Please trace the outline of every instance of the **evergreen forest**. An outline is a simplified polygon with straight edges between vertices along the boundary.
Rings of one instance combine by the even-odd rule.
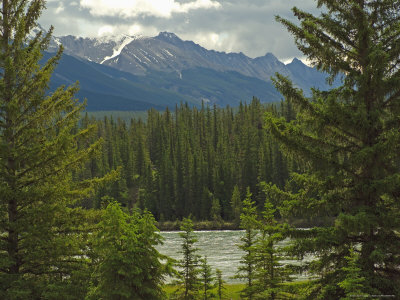
[[[236,206],[231,202],[235,186],[238,190],[240,198],[245,195],[247,186],[256,196],[257,205],[262,208],[265,199],[260,182],[270,182],[282,188],[290,172],[298,169],[298,163],[292,159],[283,156],[277,143],[263,127],[264,114],[268,111],[289,121],[295,117],[290,102],[266,105],[254,98],[250,104],[243,103],[237,108],[210,106],[203,105],[201,108],[191,107],[185,104],[177,105],[173,111],[168,110],[161,112],[154,110],[148,111],[146,122],[136,118],[129,121],[115,120],[106,116],[100,121],[86,115],[79,124],[82,129],[95,125],[97,129],[91,143],[100,138],[103,142],[100,156],[89,160],[81,171],[74,173],[74,179],[79,181],[103,176],[113,170],[118,170],[119,176],[117,181],[100,189],[92,197],[83,200],[82,205],[88,208],[100,208],[102,199],[111,197],[126,207],[131,208],[135,207],[150,210],[158,221],[172,221],[190,216],[197,220],[222,220],[231,221],[235,219],[234,211]]]
[[[275,17],[294,37],[296,44],[313,66],[330,75],[329,80],[341,79],[341,86],[325,91],[313,89],[311,95],[294,86],[288,78],[278,74],[272,80],[284,100],[280,103],[265,105],[255,98],[236,107],[201,106],[193,107],[183,103],[163,111],[149,110],[145,119],[136,118],[126,121],[109,117],[95,119],[85,113],[85,102],[75,98],[79,83],[49,91],[50,78],[62,55],[63,46],[47,61],[42,60],[54,29],[32,33],[47,2],[43,0],[1,0],[0,5],[0,299],[223,299],[230,291],[219,270],[212,271],[206,257],[199,256],[193,229],[197,221],[229,222],[242,231],[239,246],[243,254],[235,277],[243,280],[239,299],[315,299],[400,298],[400,2],[393,0],[318,0],[319,17],[293,7],[296,23],[279,16]],[[157,224],[179,220],[182,260],[175,261],[156,250],[162,239]],[[299,272],[308,274],[307,280],[291,282]],[[296,225],[297,220],[307,220],[310,228],[304,229]],[[174,278],[172,284],[166,285],[167,277]]]

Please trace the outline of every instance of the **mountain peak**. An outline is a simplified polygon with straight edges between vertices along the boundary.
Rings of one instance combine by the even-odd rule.
[[[155,38],[163,41],[176,44],[177,43],[182,43],[182,41],[176,34],[169,32],[160,32]]]
[[[123,42],[128,39],[131,40],[133,40],[137,38],[138,37],[131,36],[124,34],[118,34],[114,35],[105,35],[94,39],[100,44],[106,43],[110,43],[112,42],[116,44],[119,44]]]
[[[33,28],[32,28],[30,33],[29,34],[29,39],[33,39],[39,32],[42,32],[43,37],[47,32],[46,28],[45,30],[39,23]]]
[[[269,52],[264,55],[265,56],[256,57],[254,60],[254,61],[259,62],[265,62],[277,64],[281,63],[275,55]]]
[[[264,57],[277,59],[275,55],[270,52],[267,52],[264,56]]]
[[[175,34],[170,32],[164,31],[165,32],[160,32],[157,37],[160,37],[172,39],[179,39],[179,37]]]
[[[297,64],[304,65],[304,63],[302,61],[295,57],[296,58],[293,58],[292,62],[289,64]]]

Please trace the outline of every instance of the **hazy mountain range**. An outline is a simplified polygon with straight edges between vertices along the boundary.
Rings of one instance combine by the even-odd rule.
[[[167,106],[171,107],[180,102],[187,102],[191,105],[200,105],[202,101],[223,106],[228,104],[235,107],[240,101],[250,101],[254,96],[265,102],[279,101],[281,97],[272,84],[270,78],[277,72],[290,77],[297,86],[307,91],[312,87],[323,89],[329,88],[325,81],[326,76],[315,69],[307,66],[297,59],[286,65],[278,60],[273,54],[269,53],[262,57],[250,58],[242,53],[228,53],[208,50],[191,41],[183,41],[173,33],[161,32],[158,36],[152,37],[119,35],[99,38],[84,38],[72,36],[53,37],[48,52],[54,52],[62,44],[65,48],[63,57],[52,78],[51,87],[63,84],[70,84],[78,80],[81,88],[78,97],[88,99],[88,110],[145,110],[151,107],[162,109]]]

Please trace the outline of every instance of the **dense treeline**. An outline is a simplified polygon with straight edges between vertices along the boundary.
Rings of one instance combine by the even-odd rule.
[[[104,140],[101,158],[91,159],[82,173],[76,174],[77,179],[100,177],[112,170],[120,168],[120,177],[118,181],[100,190],[98,194],[86,201],[85,206],[97,208],[101,206],[98,200],[106,195],[112,197],[130,208],[136,206],[149,209],[158,220],[174,220],[192,215],[196,220],[234,219],[231,201],[234,188],[237,185],[242,196],[248,186],[255,196],[257,205],[262,207],[263,200],[259,182],[271,182],[282,188],[290,171],[296,168],[295,162],[283,157],[277,145],[263,128],[264,112],[269,111],[276,115],[281,115],[287,120],[294,119],[294,113],[287,101],[277,105],[263,105],[256,98],[249,104],[243,103],[237,108],[211,106],[193,107],[183,104],[176,106],[173,112],[168,109],[163,112],[149,110],[146,123],[139,119],[132,119],[128,124],[124,121],[105,117],[100,121],[85,116],[81,123],[84,128],[94,123],[97,125],[97,134],[94,139],[100,138]]]

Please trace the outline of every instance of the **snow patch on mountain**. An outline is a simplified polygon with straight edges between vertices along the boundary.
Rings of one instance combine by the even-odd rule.
[[[102,64],[106,61],[114,58],[118,56],[126,46],[136,39],[134,37],[127,36],[121,40],[119,45],[113,49],[113,54],[110,56],[105,57],[100,63],[101,64]]]
[[[31,40],[35,38],[39,32],[42,32],[42,36],[46,35],[47,31],[48,30],[46,30],[39,24],[37,25],[33,28],[32,29],[28,35],[27,38],[29,40]]]

